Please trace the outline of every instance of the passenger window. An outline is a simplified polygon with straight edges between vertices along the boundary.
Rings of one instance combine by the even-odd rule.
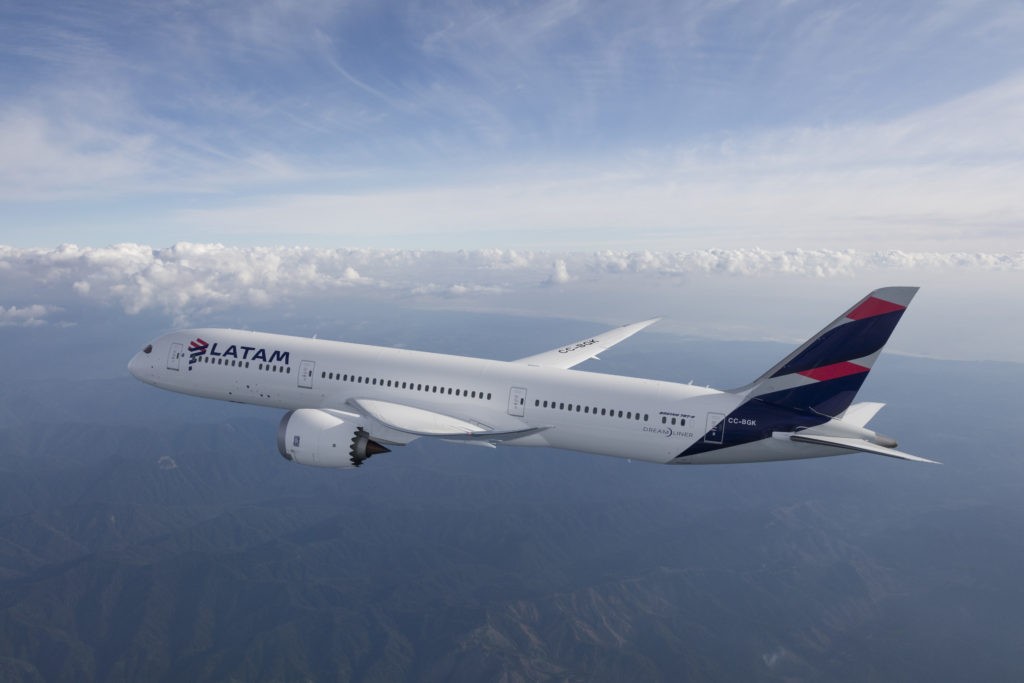
[[[487,396],[487,400],[491,400],[491,393],[488,393]]]

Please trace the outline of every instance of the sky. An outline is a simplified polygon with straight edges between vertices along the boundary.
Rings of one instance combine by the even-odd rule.
[[[501,248],[560,249],[844,248],[1007,253],[1023,249],[1024,57],[1024,10],[1018,2],[732,2],[714,1],[386,2],[14,2],[0,3],[0,243],[16,246],[200,242],[420,249]]]
[[[1019,2],[638,1],[442,2],[12,2],[0,4],[0,328],[79,324],[85,310],[159,314],[168,325],[219,321],[232,307],[263,311],[348,297],[408,306],[550,315],[620,324],[651,315],[667,316],[663,329],[701,336],[799,341],[873,287],[921,284],[922,325],[902,341],[904,352],[954,358],[1024,360],[1014,343],[1024,327],[1011,319],[1024,284],[1024,10]]]

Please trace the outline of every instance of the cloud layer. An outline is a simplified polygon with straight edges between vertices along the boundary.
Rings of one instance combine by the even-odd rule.
[[[64,245],[54,249],[0,247],[0,280],[7,299],[3,320],[36,322],[60,309],[52,307],[75,300],[122,309],[127,315],[154,310],[182,320],[236,307],[273,307],[297,301],[350,294],[400,299],[414,297],[452,298],[478,293],[523,293],[545,287],[579,286],[584,288],[610,282],[657,288],[661,281],[700,276],[731,278],[764,278],[782,276],[806,279],[862,278],[866,272],[914,277],[938,274],[999,272],[1024,274],[1024,254],[875,252],[819,250],[770,251],[762,250],[707,250],[688,252],[543,252],[494,249],[456,252],[295,247],[233,247],[216,244],[180,243],[166,249],[131,243],[99,248]],[[53,300],[31,301],[37,294]]]
[[[180,243],[165,249],[130,243],[101,248],[66,245],[52,249],[0,247],[0,328],[75,324],[98,312],[115,325],[119,316],[145,314],[165,320],[157,325],[259,325],[280,330],[282,325],[325,320],[358,322],[368,311],[352,304],[369,303],[373,312],[394,322],[408,308],[571,318],[612,325],[663,316],[656,331],[728,340],[761,339],[799,342],[873,288],[890,285],[920,285],[923,290],[893,343],[896,350],[933,356],[1024,361],[1024,351],[1017,341],[1024,332],[1024,321],[1007,312],[1019,309],[1019,292],[1024,291],[1024,252],[1007,253],[822,250],[746,250],[557,252],[493,249],[455,252],[294,247],[236,247],[213,244]]]

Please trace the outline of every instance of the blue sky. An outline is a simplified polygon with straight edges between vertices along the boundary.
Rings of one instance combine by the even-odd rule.
[[[98,246],[129,241],[168,245],[178,241],[445,249],[489,247],[564,249],[838,248],[1008,252],[1024,249],[1024,127],[1024,8],[1013,2],[834,3],[830,2],[588,2],[582,0],[528,3],[421,2],[5,3],[0,8],[0,216],[0,243],[23,247],[74,243]]]

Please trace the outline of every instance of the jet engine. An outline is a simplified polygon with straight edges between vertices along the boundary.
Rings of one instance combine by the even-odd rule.
[[[298,409],[286,413],[279,424],[277,440],[279,451],[285,459],[305,465],[334,468],[350,468],[359,466],[372,455],[389,451],[389,449],[372,440],[367,432],[355,422],[358,416],[336,411],[313,409]]]

